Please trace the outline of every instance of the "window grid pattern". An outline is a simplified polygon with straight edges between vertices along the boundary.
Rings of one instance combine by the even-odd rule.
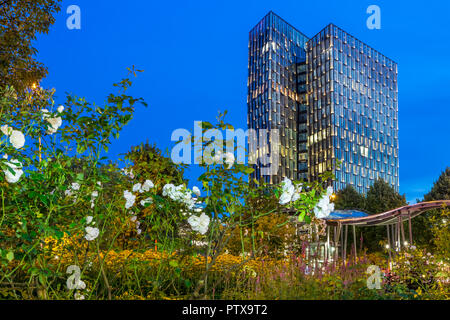
[[[279,168],[277,176],[262,177],[258,163],[251,178],[262,179],[270,183],[280,183],[283,178],[314,181],[323,172],[332,169],[336,177],[334,188],[338,191],[350,183],[360,192],[366,192],[376,179],[382,178],[398,191],[399,186],[398,137],[398,109],[397,64],[339,28],[331,24],[310,39],[271,11],[249,32],[248,91],[248,127],[255,129],[280,129]],[[267,155],[271,148],[270,144],[265,148],[257,149],[257,156]],[[336,159],[342,162],[339,168],[334,167]]]
[[[299,166],[299,157],[307,158],[305,132],[307,135],[306,124],[306,71],[305,67],[306,57],[305,46],[309,39],[271,11],[249,33],[248,95],[247,103],[248,113],[248,127],[254,129],[279,129],[280,135],[278,175],[261,177],[260,164],[255,165],[255,171],[251,177],[259,180],[263,178],[270,183],[280,183],[284,176],[293,179],[308,178],[308,170],[305,159]],[[260,148],[256,150],[256,156],[260,157],[270,152],[270,143],[266,149]],[[299,128],[299,107],[302,111],[303,126]],[[299,93],[299,88],[303,88],[304,93]],[[299,140],[298,132],[303,133]],[[299,70],[301,77],[297,76]]]
[[[397,64],[334,25],[330,24],[308,42],[307,49],[307,57],[308,73],[307,77],[309,108],[308,117],[309,136],[308,141],[310,179],[315,180],[320,173],[332,168],[336,159],[341,161],[341,167],[333,169],[337,179],[334,183],[335,190],[340,190],[348,184],[352,185],[360,192],[365,193],[377,178],[381,178],[390,184],[395,190],[399,191],[398,132],[398,109]]]

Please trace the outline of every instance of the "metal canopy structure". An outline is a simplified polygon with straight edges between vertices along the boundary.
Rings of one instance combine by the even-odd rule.
[[[323,246],[323,260],[336,262],[341,257],[344,262],[347,255],[348,243],[348,229],[350,225],[353,230],[353,244],[350,251],[354,257],[355,262],[357,258],[356,227],[365,227],[386,226],[387,236],[387,247],[390,258],[403,248],[413,243],[412,225],[411,220],[424,212],[434,209],[438,209],[446,206],[450,206],[450,200],[439,200],[437,201],[423,202],[398,208],[382,213],[370,215],[360,210],[334,210],[325,220],[327,225],[326,230],[326,242],[322,242],[318,241],[315,245],[319,247]],[[409,236],[409,241],[406,241],[404,226],[404,222],[408,222]],[[283,212],[295,215],[297,210],[291,208],[283,210]]]
[[[347,252],[347,243],[348,227],[352,225],[353,231],[353,246],[352,250],[356,261],[357,255],[356,234],[355,227],[386,226],[387,236],[387,247],[390,261],[394,254],[413,242],[412,226],[411,220],[422,213],[434,209],[450,206],[450,200],[439,200],[437,201],[424,202],[405,206],[382,213],[370,215],[361,211],[353,210],[339,210],[332,212],[326,220],[327,226],[327,241],[325,247],[325,256],[331,258],[336,261],[340,255],[344,262]],[[409,242],[406,241],[404,226],[404,221],[408,221],[409,231]],[[330,252],[329,247],[335,248],[334,252]],[[330,231],[334,231],[331,239]]]
[[[445,205],[450,207],[450,200],[440,200],[436,201],[424,202],[406,206],[395,209],[382,213],[372,215],[368,215],[363,212],[354,210],[338,210],[331,213],[330,217],[326,219],[327,225],[331,226],[344,225],[367,226],[391,225],[407,221],[415,217],[426,211],[439,208]],[[336,217],[335,213],[341,214],[337,217]],[[345,215],[348,212],[352,216]],[[361,213],[358,215],[353,213]]]
[[[358,210],[336,210],[332,212],[331,212],[327,219],[346,219],[364,217],[369,216],[369,214],[365,212]]]

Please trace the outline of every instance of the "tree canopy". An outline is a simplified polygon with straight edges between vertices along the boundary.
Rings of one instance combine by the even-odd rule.
[[[425,201],[442,200],[450,200],[450,167],[447,167],[441,174],[437,181],[434,184],[430,192],[425,195],[424,198]]]
[[[405,205],[407,204],[406,200],[405,195],[401,195],[385,181],[382,179],[377,179],[374,183],[369,189],[366,196],[366,204],[365,208],[367,212],[373,214],[385,212]]]
[[[154,182],[158,189],[162,188],[162,185],[168,183],[181,184],[185,181],[183,177],[185,165],[174,163],[171,158],[163,155],[161,150],[157,148],[155,144],[150,144],[146,142],[132,148],[124,157],[132,162],[132,168],[134,175],[138,178],[149,179]]]
[[[60,6],[61,0],[0,0],[0,87],[13,86],[19,94],[34,84],[37,84],[41,79],[47,75],[47,71],[46,67],[35,59],[37,51],[33,44],[38,33],[48,33],[50,27],[55,21],[54,14],[60,11]]]
[[[336,209],[341,210],[351,209],[364,210],[365,208],[365,196],[357,192],[357,191],[352,185],[348,185],[343,189],[339,190],[336,195],[335,206]]]
[[[433,233],[434,226],[432,221],[439,221],[444,215],[445,210],[431,210],[420,215],[412,220],[412,226],[415,236],[415,243],[429,247],[434,245],[433,240],[435,236]],[[447,167],[441,174],[429,192],[424,195],[423,201],[446,200],[450,200],[450,167]]]
[[[354,186],[348,185],[336,194],[335,207],[340,210],[351,209],[359,209],[371,214],[375,214],[380,213],[406,205],[406,201],[405,196],[400,194],[386,182],[379,178],[369,189],[366,195],[358,193]],[[374,227],[357,227],[358,233],[362,232],[365,246],[371,251],[377,251],[381,249],[380,242],[386,239],[386,227],[376,226]]]

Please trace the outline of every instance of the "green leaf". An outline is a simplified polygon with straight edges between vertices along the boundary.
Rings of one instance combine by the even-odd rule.
[[[174,260],[171,260],[169,263],[170,266],[176,268],[174,267],[178,267],[178,262]]]
[[[64,236],[64,232],[59,231],[55,231],[55,235],[58,240],[59,240]]]
[[[250,174],[254,172],[254,168],[247,168],[245,169],[244,170],[245,175],[246,174]]]
[[[14,253],[13,251],[9,251],[6,256],[6,258],[10,263],[14,258]]]
[[[207,129],[205,130],[213,128],[213,125],[211,123],[207,122],[202,122],[201,124],[201,128],[203,129]]]
[[[304,220],[306,221],[304,222],[308,224],[311,223],[311,217],[307,215],[306,215]]]
[[[85,145],[78,144],[77,146],[77,150],[76,150],[78,154],[81,154],[85,152],[87,148],[86,147]]]
[[[45,275],[42,273],[40,273],[38,277],[39,281],[42,285],[45,285],[46,281],[45,280]]]
[[[300,222],[304,221],[305,216],[306,212],[304,210],[299,216],[298,221]]]

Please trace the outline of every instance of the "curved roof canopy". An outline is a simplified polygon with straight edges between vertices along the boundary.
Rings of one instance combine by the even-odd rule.
[[[382,213],[370,215],[361,211],[353,210],[336,210],[331,213],[329,217],[325,219],[328,225],[335,226],[339,224],[344,225],[369,226],[397,224],[400,218],[402,222],[415,217],[426,211],[442,207],[443,206],[450,206],[450,200],[440,200],[436,201],[424,202],[406,206],[395,209]]]
[[[356,210],[336,210],[332,212],[331,212],[329,216],[325,219],[330,220],[335,220],[356,218],[365,217],[369,216],[370,215],[362,211]]]

